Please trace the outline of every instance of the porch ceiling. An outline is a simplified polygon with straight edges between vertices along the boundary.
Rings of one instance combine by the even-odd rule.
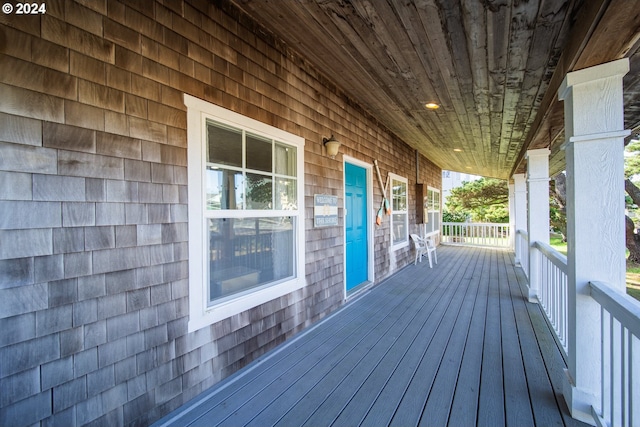
[[[640,31],[640,2],[636,0],[446,0],[299,0],[286,2],[263,0],[232,0],[244,11],[292,49],[312,63],[347,94],[395,134],[444,169],[502,178],[524,170],[523,155],[527,148],[552,147],[551,172],[564,169],[564,156],[559,147],[563,139],[563,106],[557,99],[557,90],[566,72],[629,56],[632,70],[625,79],[625,127],[637,130],[640,125],[640,90],[638,42]],[[442,106],[436,110],[428,110],[423,106],[430,101]]]

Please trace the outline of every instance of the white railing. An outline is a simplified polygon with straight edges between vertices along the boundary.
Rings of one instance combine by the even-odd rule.
[[[447,244],[473,246],[510,247],[510,228],[509,224],[488,223],[464,223],[444,222],[442,226],[441,242]]]
[[[520,263],[521,266],[526,277],[529,278],[529,240],[527,232],[520,229],[516,231],[515,247],[516,253],[516,261]]]
[[[437,246],[439,245],[441,241],[441,234],[440,230],[435,230],[437,231],[433,231],[426,233],[425,233],[421,236],[426,239],[431,239],[436,247]]]
[[[596,422],[602,426],[640,426],[640,303],[629,296],[620,292],[601,282],[590,282],[590,289],[591,295],[601,306],[601,392],[601,411],[592,410]]]
[[[600,346],[600,376],[601,380],[600,409],[592,408],[592,416],[599,427],[625,427],[640,426],[640,302],[606,284],[599,282],[590,282],[590,295],[600,306],[601,327],[597,334],[600,338],[593,343]],[[569,329],[569,286],[567,276],[567,257],[561,254],[548,245],[537,241],[529,244],[527,232],[517,230],[515,244],[524,271],[528,272],[529,247],[536,248],[530,255],[539,257],[535,263],[540,280],[537,297],[557,341],[566,359],[569,351],[568,345],[570,334],[577,333]],[[598,352],[597,347],[592,350]]]
[[[592,415],[595,422],[599,427],[627,427],[640,426],[640,303],[628,295],[601,282],[591,282],[589,286],[591,298],[600,306],[600,328],[593,333],[593,351],[597,355],[599,350],[599,370],[594,364],[595,371],[592,375],[599,375],[601,384],[599,408],[592,407]],[[517,230],[515,234],[516,258],[520,263],[525,273],[529,274],[529,266],[536,266],[536,277],[540,278],[537,291],[537,298],[566,360],[571,359],[569,344],[574,339],[573,334],[581,334],[587,332],[580,330],[580,325],[574,330],[569,327],[569,291],[567,257],[556,251],[548,245],[540,242],[529,242],[528,234],[522,230]],[[531,256],[538,257],[529,264]]]
[[[640,302],[602,282],[590,282],[590,295],[600,307],[601,326],[599,331],[594,331],[598,338],[594,340],[594,352],[600,351],[600,372],[592,372],[601,378],[600,409],[592,408],[593,419],[599,427],[627,427],[640,426]],[[529,242],[528,232],[518,229],[514,234],[514,246],[516,258],[528,278],[535,275],[539,280],[536,297],[545,314],[559,347],[568,361],[569,350],[569,343],[580,330],[572,330],[569,326],[569,291],[567,257],[561,254],[547,244],[539,242]],[[479,237],[472,224],[443,223],[443,242],[457,244],[490,245],[487,241]],[[495,234],[502,232],[499,228],[491,232]],[[536,271],[529,272],[530,265]],[[533,256],[537,257],[533,260],[529,260]],[[504,236],[508,238],[508,231]]]
[[[567,260],[566,256],[558,252],[550,246],[541,242],[536,241],[533,245],[538,251],[540,258],[537,264],[540,271],[539,277],[541,278],[540,287],[538,291],[538,300],[546,315],[549,323],[555,333],[555,337],[564,353],[565,358],[567,354],[568,332],[568,292],[567,269]]]

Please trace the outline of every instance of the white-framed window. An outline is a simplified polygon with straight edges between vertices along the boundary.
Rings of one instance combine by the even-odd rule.
[[[389,173],[391,190],[391,234],[392,250],[398,249],[402,247],[407,246],[409,242],[408,237],[409,233],[408,220],[408,179],[392,173]]]
[[[291,292],[304,286],[304,139],[297,136],[185,94],[184,99],[187,111],[189,227],[189,331],[193,331]]]
[[[428,233],[439,230],[440,228],[440,212],[441,214],[440,190],[432,187],[428,186],[427,191],[427,196],[425,206],[426,210],[425,225],[425,232]]]

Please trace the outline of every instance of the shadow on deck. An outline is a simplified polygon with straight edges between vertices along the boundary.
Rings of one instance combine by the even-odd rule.
[[[440,246],[438,250],[439,264],[430,269],[427,262],[407,267],[326,319],[207,391],[159,421],[154,425],[205,426],[230,425],[281,426],[412,426],[417,425],[440,426],[583,426],[570,417],[561,396],[564,362],[538,306],[527,302],[525,295],[526,278],[514,264],[512,253],[503,250]]]

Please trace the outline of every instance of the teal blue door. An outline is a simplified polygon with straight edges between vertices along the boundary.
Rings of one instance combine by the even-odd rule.
[[[346,216],[345,220],[346,236],[346,287],[347,291],[366,281],[368,277],[367,207],[367,190],[366,169],[349,163],[345,163],[345,200]]]

